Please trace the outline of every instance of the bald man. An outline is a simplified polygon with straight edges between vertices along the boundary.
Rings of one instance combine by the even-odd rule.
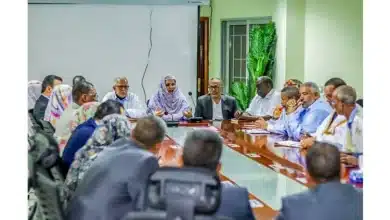
[[[110,99],[111,100],[115,100],[121,103],[124,107],[126,111],[126,116],[130,117],[131,118],[138,118],[146,116],[146,109],[143,104],[139,101],[139,99],[137,95],[131,92],[129,92],[129,86],[128,81],[126,77],[119,77],[114,79],[113,91],[106,94],[103,98],[102,102],[103,102]]]
[[[225,119],[226,120],[234,118],[237,111],[237,104],[235,98],[227,95],[222,95],[222,88],[223,88],[221,79],[216,78],[212,78],[209,82],[209,94],[202,96],[198,98],[195,112],[195,117],[201,117],[206,120],[221,120]]]
[[[355,89],[350,86],[345,85],[337,88],[333,93],[332,99],[333,105],[337,114],[342,115],[347,119],[347,125],[348,131],[346,135],[346,139],[345,150],[347,154],[342,154],[341,159],[342,163],[352,166],[363,166],[363,158],[361,154],[363,153],[363,109],[356,103],[357,95]]]
[[[248,108],[240,117],[241,119],[252,120],[257,120],[261,119],[268,120],[272,118],[275,108],[280,105],[281,101],[281,97],[279,92],[275,91],[273,88],[273,82],[271,78],[266,76],[263,76],[258,78],[256,82],[257,95],[253,98]]]

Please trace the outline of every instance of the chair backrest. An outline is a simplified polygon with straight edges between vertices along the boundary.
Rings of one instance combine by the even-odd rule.
[[[50,122],[46,121],[45,122],[42,118],[39,122],[40,126],[41,124],[42,131],[40,132],[42,132],[49,135],[53,135],[55,133],[55,129]]]
[[[195,220],[228,219],[223,217],[217,217],[215,214],[220,204],[221,190],[221,184],[217,174],[208,170],[197,168],[184,168],[162,167],[149,178],[144,206],[144,210],[137,212],[130,212],[123,218],[126,220],[157,220],[168,219]]]
[[[33,115],[33,114],[32,110],[29,110],[28,113],[29,123],[32,123],[30,124],[29,125],[29,135],[31,135],[31,137],[34,133],[42,131],[42,127],[41,126],[37,121]]]
[[[56,219],[60,220],[64,219],[63,204],[63,198],[62,193],[64,181],[64,177],[60,167],[60,159],[58,153],[58,147],[56,141],[52,136],[38,132],[29,139],[30,144],[29,153],[29,171],[32,188],[33,188],[38,202],[38,213],[41,217],[38,219],[47,220]]]
[[[358,104],[363,108],[363,99],[359,99],[355,102]]]

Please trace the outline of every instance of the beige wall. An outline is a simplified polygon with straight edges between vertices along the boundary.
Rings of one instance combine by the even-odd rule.
[[[327,79],[334,77],[339,77],[345,79],[347,83],[356,88],[361,98],[363,93],[363,74],[362,33],[363,29],[362,20],[362,0],[212,0],[213,9],[212,16],[210,51],[210,76],[220,76],[221,54],[221,20],[272,16],[277,28],[278,39],[276,55],[277,59],[275,77],[276,85],[281,86],[286,79],[295,78],[305,81],[313,81],[322,86]],[[211,12],[210,7],[201,7],[201,16],[210,16]]]
[[[328,79],[332,77],[340,77],[356,89],[361,98],[363,95],[363,50],[362,52],[363,29],[362,0],[306,0],[305,11],[305,48],[304,52],[305,56],[305,80],[310,80],[322,84]]]
[[[210,58],[209,63],[209,73],[210,77],[220,77],[221,63],[221,23],[223,19],[246,18],[250,18],[272,16],[275,10],[276,2],[275,0],[211,0],[212,6],[211,33],[210,50],[209,54]],[[200,12],[201,16],[210,16],[211,10],[207,7],[202,7]]]

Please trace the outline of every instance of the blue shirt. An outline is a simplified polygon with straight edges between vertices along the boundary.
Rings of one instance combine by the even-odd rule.
[[[306,108],[302,108],[292,117],[288,117],[288,121],[286,129],[288,136],[292,139],[296,141],[300,140],[301,136],[305,133],[314,134],[323,121],[323,120],[327,118],[332,111],[331,106],[326,102],[321,99],[317,99],[313,104]]]
[[[68,169],[72,163],[74,159],[76,152],[86,144],[88,140],[92,135],[97,126],[96,121],[92,118],[88,119],[88,120],[76,127],[67,143],[66,147],[64,149],[62,157],[64,163]]]
[[[297,114],[299,114],[302,109],[302,107],[298,107],[295,111],[287,115],[287,114],[284,108],[278,120],[271,120],[269,121],[267,130],[271,132],[272,133],[281,134],[287,136],[288,136],[287,128],[288,126],[289,118],[294,118],[298,117]]]

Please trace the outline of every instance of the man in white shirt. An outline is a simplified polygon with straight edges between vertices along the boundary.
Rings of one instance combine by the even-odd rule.
[[[115,100],[121,103],[124,107],[126,111],[126,116],[130,117],[131,118],[138,118],[146,116],[146,109],[143,104],[139,101],[139,99],[137,95],[131,92],[129,92],[129,88],[128,81],[126,77],[119,77],[115,79],[113,89],[114,91],[107,93],[103,98],[102,102],[103,102],[110,99]]]
[[[240,119],[253,120],[257,120],[261,118],[268,120],[272,118],[274,110],[281,102],[281,98],[280,93],[273,89],[273,83],[272,79],[266,76],[263,76],[258,78],[256,82],[257,95],[253,98],[248,108],[240,117]]]
[[[345,149],[346,153],[342,153],[341,158],[341,162],[348,165],[356,166],[359,165],[362,169],[363,163],[363,156],[361,155],[363,152],[363,109],[356,103],[357,95],[355,89],[349,86],[341,86],[334,91],[333,95],[332,100],[335,110],[337,114],[345,116],[347,120],[347,139]]]

